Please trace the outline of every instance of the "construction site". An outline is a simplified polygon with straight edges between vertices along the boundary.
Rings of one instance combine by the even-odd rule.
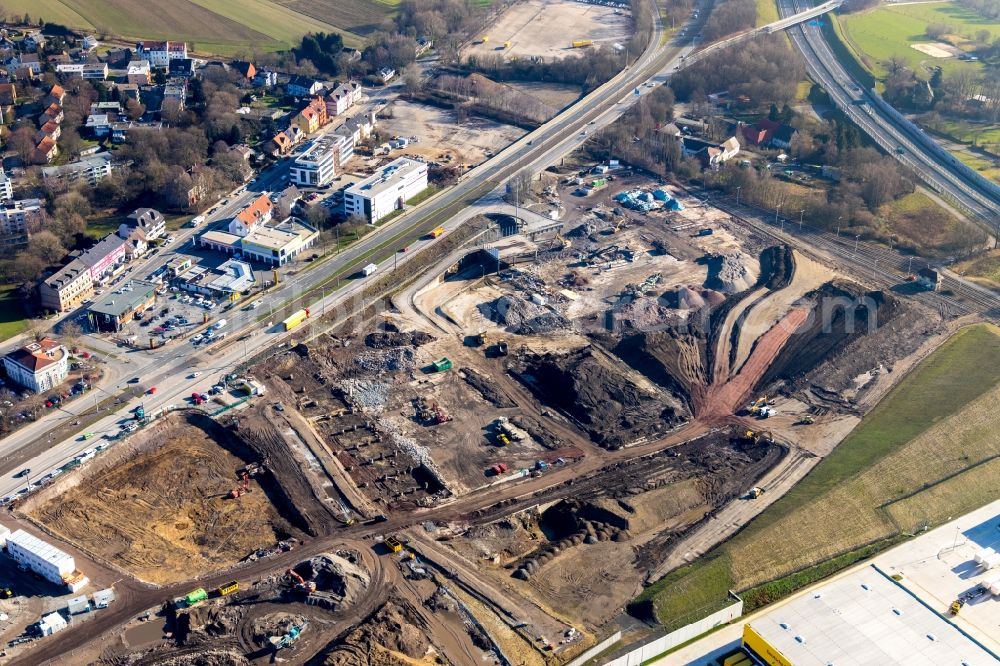
[[[148,601],[146,620],[127,619],[114,640],[87,654],[94,663],[180,664],[289,662],[338,664],[487,663],[562,664],[588,647],[645,586],[724,540],[795,485],[849,432],[915,352],[943,326],[924,306],[888,291],[871,289],[677,189],[628,170],[587,166],[546,171],[534,186],[528,208],[490,216],[496,232],[484,245],[459,250],[403,286],[374,318],[342,325],[255,358],[248,371],[267,391],[217,416],[187,408],[169,415],[24,501],[16,513],[136,584],[134,597]]]

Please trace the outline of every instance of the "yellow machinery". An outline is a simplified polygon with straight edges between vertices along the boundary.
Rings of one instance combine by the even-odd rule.
[[[565,249],[571,246],[571,242],[561,235],[558,232],[555,236],[556,241]]]
[[[503,48],[505,49],[509,49],[511,46],[511,41],[505,41],[503,44]]]
[[[397,539],[393,536],[385,537],[384,544],[391,552],[396,553],[401,552],[403,548],[403,544]]]
[[[489,344],[489,340],[488,335],[485,331],[481,331],[476,337],[476,344],[479,346],[484,346]]]
[[[964,604],[961,600],[956,600],[951,603],[949,610],[950,615],[958,615],[960,611]]]
[[[239,585],[238,581],[232,581],[221,586],[217,590],[219,596],[225,596],[231,594],[235,592],[239,589]]]
[[[755,486],[748,491],[747,497],[751,499],[756,499],[760,497],[764,493],[764,489],[760,487]]]
[[[499,433],[497,436],[497,439],[500,446],[507,446],[510,444],[510,440],[507,435],[503,433]]]
[[[572,42],[573,48],[582,48],[592,46],[593,42],[592,40],[588,40],[576,40]]]

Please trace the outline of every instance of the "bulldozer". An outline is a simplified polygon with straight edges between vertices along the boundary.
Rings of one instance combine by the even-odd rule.
[[[964,605],[964,602],[961,600],[956,600],[951,603],[949,609],[949,613],[953,616],[958,615],[961,609]]]
[[[477,346],[485,346],[489,344],[489,339],[488,335],[485,331],[481,331],[475,338],[475,342]]]
[[[746,495],[747,499],[756,499],[760,497],[765,491],[763,488],[755,486],[748,491]]]
[[[811,415],[807,414],[798,419],[793,425],[811,425],[815,423],[815,418]]]

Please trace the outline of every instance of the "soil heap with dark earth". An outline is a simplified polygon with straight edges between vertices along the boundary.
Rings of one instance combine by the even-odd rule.
[[[326,654],[323,663],[329,666],[367,666],[371,664],[390,666],[413,664],[395,656],[389,652],[398,653],[413,660],[423,658],[430,646],[426,624],[417,611],[405,600],[392,598],[364,623],[349,634]]]

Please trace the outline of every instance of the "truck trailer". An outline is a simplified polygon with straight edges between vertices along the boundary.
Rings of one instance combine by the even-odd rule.
[[[299,325],[310,316],[310,310],[307,308],[301,309],[291,315],[282,322],[284,332],[285,331],[289,331]]]

